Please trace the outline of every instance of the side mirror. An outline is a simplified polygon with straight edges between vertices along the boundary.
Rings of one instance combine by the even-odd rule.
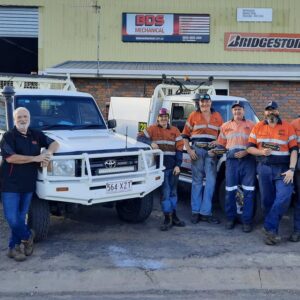
[[[112,120],[108,120],[107,124],[109,129],[111,129],[116,128],[117,124],[117,123],[115,119],[110,119]]]

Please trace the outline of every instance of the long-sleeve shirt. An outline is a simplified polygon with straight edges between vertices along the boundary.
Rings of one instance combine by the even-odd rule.
[[[164,165],[167,169],[171,169],[177,166],[181,166],[182,162],[183,144],[183,140],[181,136],[180,132],[176,127],[167,125],[169,126],[166,128],[164,128],[159,125],[151,125],[142,132],[138,134],[137,140],[145,143],[150,145],[153,143],[157,144],[159,148],[163,151],[164,155]]]

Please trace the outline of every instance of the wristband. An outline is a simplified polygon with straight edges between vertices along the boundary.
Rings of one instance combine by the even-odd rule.
[[[295,168],[291,168],[291,166],[289,169],[290,171],[295,172]]]

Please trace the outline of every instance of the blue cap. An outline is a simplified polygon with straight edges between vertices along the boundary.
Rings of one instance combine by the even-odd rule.
[[[233,103],[231,107],[232,108],[237,107],[235,106],[239,106],[243,108],[244,108],[244,105],[242,101],[237,101]]]
[[[265,110],[267,110],[271,108],[271,109],[275,109],[275,111],[278,107],[277,103],[275,101],[271,101],[269,102],[268,102],[267,106],[266,104]]]

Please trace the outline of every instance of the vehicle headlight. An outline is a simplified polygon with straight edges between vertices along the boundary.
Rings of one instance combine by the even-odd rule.
[[[53,176],[65,176],[74,177],[75,175],[75,160],[53,160],[52,162],[51,160],[50,168],[48,168],[48,175]]]
[[[145,155],[146,161],[146,165],[147,163],[148,168],[154,167],[156,165],[155,156],[152,154],[147,154]],[[140,170],[144,170],[145,169],[144,162],[142,158],[142,156],[140,156],[139,159],[139,168]]]

